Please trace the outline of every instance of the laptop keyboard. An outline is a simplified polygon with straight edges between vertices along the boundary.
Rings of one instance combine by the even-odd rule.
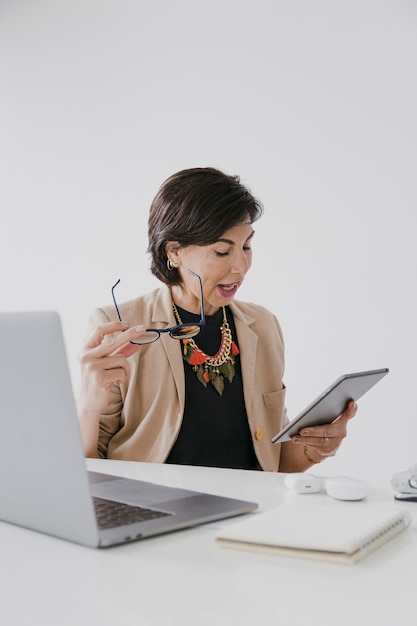
[[[127,525],[142,521],[146,521],[172,515],[171,513],[131,505],[101,498],[93,497],[93,499],[98,525],[100,529],[111,529],[123,525]]]

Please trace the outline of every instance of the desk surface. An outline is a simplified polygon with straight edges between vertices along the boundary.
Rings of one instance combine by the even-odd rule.
[[[105,550],[94,550],[0,522],[0,578],[2,623],[12,626],[137,626],[237,626],[277,624],[284,626],[345,626],[355,623],[383,626],[416,626],[415,591],[415,573],[417,565],[416,525],[356,565],[340,565],[229,550],[218,547],[214,541],[215,530],[233,521],[227,520]],[[265,510],[293,498],[328,498],[321,494],[299,495],[290,493],[283,485],[284,476],[272,473],[112,461],[87,460],[89,469],[255,501]],[[372,485],[368,501],[393,502],[393,493],[389,485]],[[417,504],[397,504],[417,515]]]

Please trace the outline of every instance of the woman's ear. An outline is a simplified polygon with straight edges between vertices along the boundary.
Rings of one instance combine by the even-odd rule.
[[[165,250],[167,257],[167,259],[171,264],[173,268],[178,268],[180,264],[180,257],[178,253],[180,246],[177,241],[168,241],[165,246]]]

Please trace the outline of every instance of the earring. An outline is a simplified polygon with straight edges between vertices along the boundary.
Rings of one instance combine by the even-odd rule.
[[[178,264],[177,264],[173,262],[168,258],[167,259],[167,267],[170,271],[178,268]]]

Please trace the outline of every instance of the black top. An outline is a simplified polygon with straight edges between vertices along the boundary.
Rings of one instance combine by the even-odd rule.
[[[239,354],[235,358],[235,375],[231,383],[225,378],[223,395],[221,397],[210,382],[205,387],[198,379],[193,367],[184,360],[185,382],[185,407],[181,429],[166,462],[170,463],[241,469],[258,469],[259,465],[254,451],[244,402],[240,358]],[[211,356],[216,354],[220,346],[221,338],[221,327],[223,320],[223,310],[221,309],[214,315],[206,317],[206,324],[193,340],[202,351]],[[200,317],[177,307],[180,316],[183,323],[199,321]],[[230,309],[226,308],[227,318],[234,341],[238,345],[233,318]],[[178,349],[182,349],[182,342],[178,342]]]

